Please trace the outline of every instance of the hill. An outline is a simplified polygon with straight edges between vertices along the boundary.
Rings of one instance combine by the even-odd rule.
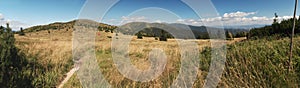
[[[75,26],[84,26],[85,28],[92,27],[96,28],[100,31],[111,32],[111,33],[116,32],[120,32],[124,34],[137,35],[132,33],[140,33],[145,37],[158,37],[162,35],[162,30],[168,38],[173,38],[175,37],[171,35],[177,35],[177,38],[184,39],[209,39],[208,29],[209,30],[219,30],[219,31],[224,30],[223,29],[211,27],[201,26],[195,26],[182,24],[176,23],[171,24],[161,23],[155,23],[135,22],[129,23],[121,26],[120,25],[118,30],[113,30],[119,27],[107,24],[99,23],[94,21],[82,19],[78,19],[80,20],[75,20],[68,22],[62,23],[64,22],[59,22],[53,23],[46,25],[41,25],[35,26],[25,29],[24,30],[25,33],[38,32],[38,31],[47,30],[49,34],[51,30],[56,30],[73,31]],[[234,38],[235,37],[246,37],[246,35],[249,31],[250,30],[242,29],[228,29],[224,29],[227,34],[227,32],[232,34]],[[187,34],[189,33],[187,32],[191,32],[195,35],[194,36],[188,35],[184,35]],[[136,32],[132,30],[142,29],[140,28],[144,29],[139,32]],[[157,28],[157,27],[161,27],[162,28]],[[171,34],[171,33],[175,33],[176,34]]]
[[[222,31],[225,33],[230,33],[234,36],[232,37],[245,37],[249,30],[243,29],[224,29],[212,27],[200,26],[195,26],[183,24],[175,23],[171,24],[163,23],[155,23],[137,22],[131,22],[133,23],[128,23],[119,27],[117,30],[119,32],[130,35],[135,35],[138,33],[142,34],[143,36],[150,37],[159,37],[163,35],[165,32],[165,35],[169,38],[173,38],[175,37],[181,39],[209,39],[210,37],[208,32],[211,31],[213,31],[213,33]],[[140,32],[136,31],[139,30],[140,30]],[[172,36],[172,35],[176,35],[177,36]],[[189,35],[192,34],[194,35]]]
[[[60,22],[53,23],[46,25],[41,25],[35,26],[28,28],[24,29],[25,34],[27,32],[36,32],[44,30],[63,30],[70,31],[68,30],[72,31],[74,30],[74,26],[78,26],[91,27],[95,27],[99,29],[100,30],[104,28],[106,29],[111,28],[116,28],[116,26],[106,24],[102,23],[99,23],[95,21],[83,19],[77,19],[79,20],[75,20],[68,22],[64,22],[66,23]]]

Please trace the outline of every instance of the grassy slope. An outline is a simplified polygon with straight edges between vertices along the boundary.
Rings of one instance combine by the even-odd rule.
[[[295,38],[295,44],[294,57],[293,64],[294,68],[292,72],[288,72],[287,66],[288,56],[287,58],[289,46],[288,42],[289,42],[288,38],[277,40],[268,41],[264,39],[239,42],[228,46],[227,53],[227,58],[226,67],[223,73],[221,81],[218,86],[223,87],[299,87],[299,78],[300,48],[300,37]],[[98,51],[97,55],[99,59],[99,66],[103,69],[101,69],[109,82],[115,87],[125,87],[123,86],[132,87],[166,87],[170,85],[170,81],[174,80],[176,75],[178,74],[176,69],[170,69],[175,67],[173,65],[167,66],[167,72],[165,73],[156,80],[148,83],[133,82],[123,77],[118,73],[113,65],[109,51]],[[198,68],[202,71],[198,73],[198,79],[194,85],[195,87],[199,87],[203,86],[204,80],[207,74],[207,70],[209,66],[209,59],[204,59],[210,57],[210,49],[208,48],[201,53],[201,61],[200,68]],[[79,82],[74,75],[71,80],[64,86],[67,88],[80,87]],[[132,58],[138,57],[138,53],[132,53]]]
[[[247,41],[238,43],[228,46],[226,68],[224,72],[219,86],[230,87],[297,87],[299,82],[299,75],[300,65],[299,67],[300,60],[299,55],[300,57],[300,37],[295,38],[294,62],[294,72],[287,72],[288,51],[289,47],[287,38],[280,40],[276,40],[268,41],[263,39]],[[42,69],[36,69],[39,71],[36,71],[38,75],[34,84],[37,87],[55,87],[63,79],[64,75],[72,66],[72,35],[72,31],[66,31],[66,29],[59,30],[51,30],[50,35],[47,30],[38,32],[26,33],[26,36],[20,36],[16,35],[16,44],[22,51],[26,53],[30,60],[35,60],[42,65]],[[142,83],[134,82],[121,76],[116,70],[112,64],[113,64],[111,57],[110,47],[111,39],[105,37],[112,35],[108,33],[99,32],[102,34],[96,38],[96,48],[99,65],[104,74],[111,84],[115,87],[127,86],[128,87],[164,87],[168,86],[178,73],[179,60],[180,55],[179,55],[177,43],[173,40],[171,40],[165,43],[156,41],[152,38],[147,38],[140,40],[133,39],[129,54],[134,65],[136,65],[140,69],[144,69],[148,67],[147,56],[152,47],[161,48],[167,51],[168,59],[171,63],[167,64],[166,72],[156,80],[146,83]],[[203,70],[198,73],[198,79],[195,84],[195,87],[202,87],[206,76],[209,65],[209,49],[205,49],[201,54],[201,67],[198,69]],[[67,88],[80,87],[80,83],[75,74],[65,86]],[[199,48],[209,44],[209,41],[205,40],[198,40]],[[171,57],[178,57],[176,58],[169,58]]]
[[[264,39],[254,40],[237,43],[232,45],[228,46],[227,53],[227,59],[225,71],[224,71],[221,84],[218,86],[237,87],[295,87],[299,86],[300,72],[299,73],[300,67],[299,69],[300,57],[300,37],[295,38],[295,45],[293,63],[294,69],[290,72],[288,72],[288,60],[289,40],[290,39],[286,38],[278,40],[274,40],[268,41]],[[210,49],[206,49],[202,54],[203,57],[209,58]],[[209,62],[209,60],[202,60],[203,66],[207,66],[210,64],[204,64]]]
[[[145,37],[144,39],[140,40],[138,40],[134,38],[133,39],[130,44],[129,56],[133,65],[140,69],[147,69],[150,65],[148,61],[148,53],[154,48],[159,48],[164,50],[165,51],[168,58],[168,63],[165,70],[163,74],[156,79],[150,82],[143,83],[139,82],[135,82],[126,78],[125,78],[121,75],[113,64],[114,64],[112,58],[111,60],[110,44],[111,40],[107,39],[102,39],[104,38],[100,36],[100,37],[95,38],[100,41],[96,43],[98,47],[96,53],[98,62],[101,69],[100,69],[103,73],[103,74],[110,84],[114,87],[122,87],[126,86],[127,87],[166,87],[170,86],[173,80],[175,80],[179,70],[180,64],[180,51],[176,41],[172,39],[167,42],[163,42],[155,41],[154,38],[149,38]],[[66,88],[81,87],[77,84],[80,84],[79,80],[74,75],[65,86]],[[192,40],[195,41],[199,44],[199,48],[201,49],[205,46],[209,46],[210,42],[207,40]],[[200,80],[196,81],[199,82],[194,86],[202,86],[204,82],[204,80]],[[198,74],[199,79],[201,79],[205,78],[201,71]],[[227,43],[234,43],[232,42],[243,40],[241,39],[237,39],[234,41],[230,41]]]
[[[32,68],[28,69],[25,74],[30,74],[34,77],[35,77],[33,82],[32,83],[33,86],[38,87],[56,87],[63,79],[65,75],[64,74],[68,72],[73,66],[72,53],[72,35],[75,22],[76,21],[70,21],[72,22],[60,23],[53,23],[53,24],[37,26],[25,29],[24,32],[25,32],[25,36],[20,36],[16,34],[15,36],[16,40],[16,45],[22,52],[26,54],[27,58],[31,63],[35,63]],[[80,23],[84,24],[93,23],[95,22],[87,20],[80,20]],[[100,26],[103,27],[107,27],[110,25],[99,23],[95,23]],[[32,65],[27,65],[30,66]]]
[[[31,74],[35,75],[34,81],[31,83],[36,87],[54,87],[64,78],[64,74],[70,69],[72,68],[73,61],[72,60],[72,44],[71,40],[72,32],[63,30],[58,31],[58,30],[54,31],[53,29],[49,35],[47,31],[43,31],[32,33],[26,33],[26,36],[23,36],[15,35],[16,41],[16,46],[21,49],[22,52],[26,54],[28,60],[37,63],[33,66],[38,66],[33,68],[35,70],[31,70]],[[63,36],[65,37],[60,37]]]

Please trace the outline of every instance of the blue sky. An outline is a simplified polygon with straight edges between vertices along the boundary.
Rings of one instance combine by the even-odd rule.
[[[211,0],[216,9],[219,14],[219,17],[203,18],[199,18],[191,8],[184,3],[179,0],[121,0],[113,6],[106,14],[105,16],[99,16],[99,18],[103,18],[101,22],[107,23],[115,25],[121,25],[123,21],[123,23],[135,21],[156,22],[178,23],[182,23],[194,25],[203,25],[203,22],[205,22],[210,26],[220,26],[218,25],[214,25],[216,21],[222,21],[225,26],[254,25],[263,25],[272,23],[272,21],[275,11],[280,16],[279,19],[286,19],[291,17],[293,13],[294,0]],[[77,19],[84,6],[87,6],[86,0],[0,0],[0,25],[4,25],[6,22],[10,22],[14,29],[18,29],[20,27],[27,27],[31,26],[51,23],[56,22],[65,22]],[[108,0],[99,0],[93,4],[95,8],[102,8],[97,3],[102,4]],[[92,9],[91,12],[98,13]],[[205,12],[206,8],[203,8],[203,12]],[[92,19],[99,21],[101,19]]]

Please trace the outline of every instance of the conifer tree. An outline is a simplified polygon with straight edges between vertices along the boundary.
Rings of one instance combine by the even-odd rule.
[[[20,36],[24,36],[25,34],[22,27],[21,26],[19,34]]]
[[[22,83],[26,83],[22,81],[23,78],[21,74],[22,68],[25,62],[25,58],[24,60],[23,56],[20,56],[18,51],[20,51],[14,46],[15,40],[14,35],[8,23],[7,24],[7,28],[5,28],[1,26],[0,29],[0,68],[0,83],[1,87],[7,88],[16,87],[25,87],[22,85],[27,85],[29,84],[24,84]]]

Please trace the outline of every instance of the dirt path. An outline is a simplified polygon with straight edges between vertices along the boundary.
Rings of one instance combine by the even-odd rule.
[[[72,76],[79,68],[80,67],[75,67],[71,69],[66,75],[67,75],[63,81],[62,81],[58,87],[58,88],[62,88],[64,85],[64,84],[68,82],[68,81]]]

